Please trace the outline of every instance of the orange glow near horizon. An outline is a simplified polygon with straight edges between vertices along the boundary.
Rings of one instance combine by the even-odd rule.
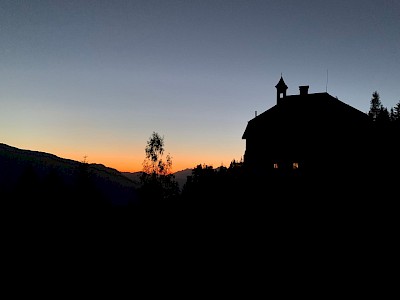
[[[15,147],[23,150],[27,150],[43,152],[54,155],[64,159],[68,159],[82,162],[84,160],[89,163],[101,164],[107,167],[115,169],[121,172],[135,172],[142,171],[142,164],[145,158],[144,149],[139,149],[135,151],[120,151],[113,149],[97,149],[88,151],[87,149],[77,149],[64,145],[62,149],[53,145],[38,145],[34,146],[25,144],[15,145],[7,143],[10,146]],[[233,159],[239,161],[242,157],[227,157],[222,153],[216,153],[214,156],[212,153],[208,153],[201,155],[201,151],[198,151],[189,155],[185,153],[177,151],[177,155],[170,154],[172,158],[172,172],[175,172],[190,168],[194,168],[198,165],[206,165],[216,168],[222,165],[228,167],[230,163]]]
[[[125,161],[123,158],[119,159],[110,158],[110,157],[102,159],[99,156],[99,160],[91,160],[88,158],[88,163],[100,163],[108,167],[114,168],[121,172],[133,172],[142,171],[142,165],[144,157],[133,161],[132,158],[127,158]],[[218,159],[212,158],[201,160],[197,160],[192,157],[186,157],[172,160],[172,172],[176,172],[182,170],[195,167],[200,164],[201,165],[205,164],[211,166],[215,168],[223,165],[228,167],[232,159]]]
[[[87,155],[86,159],[88,163],[92,163],[101,164],[107,167],[113,168],[121,172],[135,172],[142,171],[142,164],[144,159],[144,155],[136,159],[131,156],[117,156],[102,154],[97,155]],[[195,167],[200,164],[202,165],[205,164],[211,166],[215,168],[223,165],[228,167],[233,158],[217,159],[209,157],[202,160],[198,160],[193,157],[181,157],[178,159],[172,159],[172,172],[176,172],[182,170]],[[70,154],[66,153],[61,155],[56,155],[61,157],[79,161],[84,161],[84,155],[78,154]]]
[[[142,171],[142,164],[145,158],[145,148],[146,138],[142,138],[139,144],[131,141],[119,140],[105,143],[103,139],[81,139],[77,142],[71,143],[67,138],[58,136],[47,138],[31,134],[30,138],[9,134],[1,141],[10,146],[23,150],[38,151],[54,155],[64,159],[68,159],[76,161],[101,164],[107,167],[115,169],[121,172],[135,172]],[[222,165],[228,167],[232,160],[240,161],[244,152],[244,143],[238,145],[226,143],[222,145],[215,146],[214,142],[198,144],[178,141],[167,142],[163,159],[169,154],[172,160],[172,173],[204,164],[216,168]]]

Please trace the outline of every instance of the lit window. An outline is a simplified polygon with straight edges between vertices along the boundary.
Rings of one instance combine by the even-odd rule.
[[[293,162],[293,169],[298,169],[299,168],[299,164],[297,162]]]
[[[278,169],[278,163],[274,163],[273,167],[274,165],[274,169]]]

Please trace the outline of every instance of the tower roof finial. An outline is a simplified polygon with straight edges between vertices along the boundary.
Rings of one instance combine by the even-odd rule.
[[[281,77],[278,83],[275,87],[280,90],[283,90],[281,89],[286,90],[288,88],[283,79],[282,74]]]

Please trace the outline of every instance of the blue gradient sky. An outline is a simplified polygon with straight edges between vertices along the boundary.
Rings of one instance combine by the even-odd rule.
[[[309,93],[325,92],[328,72],[327,92],[363,112],[368,112],[372,93],[378,90],[383,105],[390,109],[400,100],[400,1],[283,1],[189,1],[117,1],[0,1],[0,142],[19,148],[47,152],[63,157],[82,161],[85,155],[90,163],[99,163],[124,171],[140,171],[146,143],[154,130],[164,137],[166,152],[172,156],[174,171],[205,164],[214,166],[229,165],[232,159],[240,160],[244,153],[246,143],[241,138],[248,121],[254,117],[255,111],[261,113],[276,104],[275,86],[282,73],[290,94],[298,94],[298,85],[310,85]]]

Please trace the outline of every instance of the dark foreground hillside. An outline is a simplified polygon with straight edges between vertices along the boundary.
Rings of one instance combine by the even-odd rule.
[[[100,207],[125,206],[138,200],[133,182],[116,170],[97,164],[90,164],[62,158],[46,153],[15,148],[4,144],[0,144],[0,182],[1,206],[20,207],[55,209],[82,209],[90,207]]]

